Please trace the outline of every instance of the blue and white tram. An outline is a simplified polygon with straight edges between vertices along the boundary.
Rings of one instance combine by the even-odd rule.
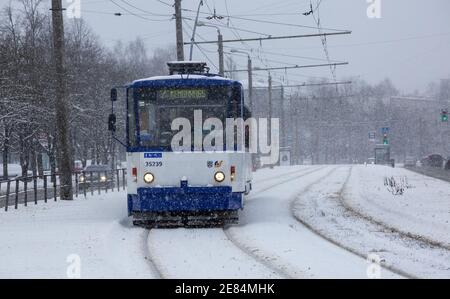
[[[128,212],[133,218],[133,224],[149,227],[223,225],[238,222],[238,211],[243,208],[243,196],[251,191],[252,167],[251,154],[243,148],[223,149],[206,152],[200,141],[210,132],[200,127],[200,140],[196,133],[194,114],[201,110],[202,121],[209,118],[220,119],[224,125],[227,119],[245,119],[249,117],[249,111],[244,105],[242,86],[239,82],[207,73],[206,63],[182,62],[168,63],[171,75],[138,80],[127,86],[127,108],[126,123]],[[189,149],[181,152],[172,150],[173,138],[183,127],[173,128],[173,121],[178,118],[189,120],[191,124],[191,140],[185,138],[189,144]],[[242,126],[243,138],[248,138],[248,131]],[[117,99],[117,92],[112,90],[112,100]],[[241,134],[235,134],[236,145]],[[111,125],[110,130],[115,130],[115,125]],[[112,118],[115,124],[115,117],[113,113]],[[248,145],[247,139],[242,142]]]

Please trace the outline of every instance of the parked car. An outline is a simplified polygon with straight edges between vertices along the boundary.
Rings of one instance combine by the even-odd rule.
[[[113,173],[111,169],[108,165],[88,165],[82,172],[78,179],[79,184],[79,188],[114,188],[114,180]]]
[[[437,154],[433,154],[423,158],[421,161],[423,166],[431,167],[442,168],[444,164],[444,159],[442,156],[442,155]]]

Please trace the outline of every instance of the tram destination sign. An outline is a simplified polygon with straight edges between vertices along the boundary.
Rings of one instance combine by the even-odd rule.
[[[207,99],[208,94],[206,89],[164,89],[158,91],[158,97],[159,99],[168,100],[191,99]]]

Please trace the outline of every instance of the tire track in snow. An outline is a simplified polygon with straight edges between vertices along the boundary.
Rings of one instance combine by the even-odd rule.
[[[235,248],[245,256],[273,273],[280,278],[292,278],[286,271],[273,266],[267,259],[262,259],[255,255],[253,251],[248,249],[235,241],[231,236],[227,229],[220,230],[220,231],[224,234],[223,235],[230,243]],[[298,170],[286,173],[273,178],[265,179],[264,182],[276,180],[276,182],[264,187],[247,197],[246,201],[253,199],[256,195],[281,185],[319,171],[325,168],[327,166],[324,166],[317,169],[309,170]],[[163,258],[154,255],[154,252],[149,248],[151,243],[150,236],[153,230],[148,230],[146,244],[147,251],[151,257],[149,262],[161,278],[167,278],[172,276],[164,273],[171,271],[166,268],[170,267],[166,263]],[[205,229],[205,238],[212,230],[210,229]],[[169,230],[165,233],[174,233],[178,230]],[[202,230],[197,229],[196,232],[202,235]],[[284,179],[287,175],[292,177]],[[292,176],[293,174],[297,175]]]
[[[142,238],[143,240],[142,247],[145,254],[145,258],[147,261],[149,265],[153,275],[155,276],[155,279],[163,279],[166,277],[165,276],[162,271],[157,265],[154,258],[153,259],[152,253],[148,246],[150,231],[151,230],[144,230]]]
[[[322,166],[322,167],[314,169],[309,171],[305,170],[294,176],[284,180],[278,181],[274,184],[272,184],[261,189],[256,191],[252,194],[250,194],[246,200],[248,201],[252,200],[258,195],[273,188],[278,187],[278,186],[292,181],[297,179],[308,175],[319,171],[326,168],[326,166]],[[285,176],[287,175],[283,175],[272,179],[265,180],[268,181],[275,180]],[[294,173],[298,173],[300,171],[295,171],[297,172],[292,172]],[[293,173],[288,173],[290,175]]]
[[[275,279],[286,278],[282,274],[267,267],[235,246],[226,236],[222,229],[190,229],[180,228],[171,230],[161,229],[155,229],[150,231],[148,245],[153,254],[152,259],[159,272],[162,273],[164,278],[215,279],[243,278],[250,279]]]
[[[276,177],[265,178],[260,180],[258,180],[258,184],[262,184],[261,183],[274,180],[284,177],[294,174],[296,174],[298,173],[300,169],[296,169],[295,171],[291,171],[286,173],[284,173]],[[308,168],[304,170],[302,169],[301,168],[301,172],[308,170]]]
[[[259,250],[257,248],[253,248],[251,249],[247,246],[241,243],[235,239],[234,238],[228,229],[225,228],[223,231],[225,235],[235,246],[254,260],[259,263],[270,269],[281,276],[282,278],[291,279],[295,278],[290,275],[285,269],[281,269],[281,268],[274,265],[270,262],[271,257],[262,257],[255,254],[255,252]]]
[[[140,242],[138,249],[138,253],[142,253],[143,258],[149,266],[151,274],[152,274],[152,278],[156,279],[160,279],[164,278],[164,274],[156,265],[152,257],[152,254],[147,245],[147,242],[149,234],[149,230],[148,230],[133,226],[133,225],[129,217],[122,219],[119,223],[122,228],[126,229],[141,230],[138,235],[138,238],[136,238],[136,241]],[[128,252],[127,254],[132,254],[132,252]]]
[[[235,238],[229,229],[225,227],[224,233],[231,242],[238,248],[245,253],[250,256],[255,260],[269,268],[278,273],[283,277],[291,279],[296,277],[291,275],[285,267],[280,267],[271,262],[273,257],[268,256],[264,256],[260,254],[256,254],[256,252],[261,252],[257,247],[244,244]],[[328,167],[323,165],[323,167],[317,168],[310,171],[305,171],[300,174],[290,178],[281,181],[266,187],[264,189],[260,190],[251,196],[247,201],[254,199],[257,195],[281,185],[289,183],[300,178],[320,171]],[[328,176],[331,171],[324,176],[324,177]],[[318,181],[323,180],[322,176]],[[298,193],[302,193],[304,189],[303,189]],[[238,228],[239,226],[233,226]],[[310,185],[317,183],[315,182]]]
[[[229,230],[226,228],[223,229],[224,233],[229,240],[238,248],[256,261],[262,264],[277,273],[281,276],[289,279],[294,278],[284,269],[282,269],[270,263],[270,257],[260,257],[254,253],[259,249],[255,248],[251,249],[245,245],[241,243],[234,238]],[[301,171],[301,173],[287,179],[284,179],[261,189],[250,195],[247,199],[247,201],[253,200],[257,195],[274,188],[298,179],[316,172],[320,171],[327,167],[324,166],[317,169],[313,169],[309,171]],[[265,179],[264,181],[270,181],[286,177],[299,172],[298,170],[291,172],[287,173],[274,178]]]
[[[298,221],[312,232],[318,236],[339,247],[347,251],[364,259],[367,259],[367,255],[355,249],[345,245],[333,238],[329,237],[311,225],[306,221],[299,217],[296,211],[296,206],[298,201],[298,197],[302,194],[299,193],[294,199],[291,204],[292,216]],[[385,269],[405,278],[415,279],[417,277],[393,266],[382,264],[379,265]],[[343,184],[338,193],[341,204],[342,202],[344,193],[351,176],[352,167],[350,166],[348,174]],[[308,186],[302,193],[309,192],[311,188],[318,184],[328,176],[326,176],[318,181]],[[339,168],[335,168],[328,174],[330,175]],[[350,210],[351,213],[357,216],[359,215]],[[344,208],[348,209],[344,205]]]

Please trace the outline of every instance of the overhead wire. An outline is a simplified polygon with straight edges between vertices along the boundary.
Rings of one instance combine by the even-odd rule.
[[[317,24],[317,29],[319,34],[323,34],[323,29],[321,24],[320,11],[320,5],[322,2],[322,0],[318,0],[317,5],[316,3],[315,9],[312,9],[312,13],[311,14],[315,23]],[[320,37],[324,53],[328,63],[331,63],[327,42],[327,37],[324,35]],[[332,77],[334,81],[337,81],[336,76],[336,66],[334,66],[330,65],[330,69]],[[312,0],[310,0],[311,9],[312,7]]]
[[[168,3],[161,0],[155,0],[158,2],[170,7],[173,7],[173,5]]]
[[[135,13],[129,10],[116,2],[114,2],[118,0],[108,0],[116,6],[127,12],[132,15],[142,19],[144,20],[151,21],[167,21],[167,19],[165,20],[161,20],[151,19]]]
[[[280,22],[268,20],[255,19],[251,18],[241,17],[230,15],[224,15],[225,18],[248,21],[253,22],[270,24],[275,25],[294,27],[300,28],[317,29],[317,27],[313,26],[303,25],[290,23]],[[344,29],[330,28],[322,27],[322,29],[331,31],[342,32],[347,31]],[[196,13],[196,11],[189,9],[184,8],[183,11],[194,12]],[[200,12],[201,15],[209,15],[208,13]]]
[[[172,14],[159,14],[151,12],[147,10],[145,10],[134,5],[125,0],[120,0],[120,1],[133,8],[144,13],[149,15],[156,16],[172,17]]]

